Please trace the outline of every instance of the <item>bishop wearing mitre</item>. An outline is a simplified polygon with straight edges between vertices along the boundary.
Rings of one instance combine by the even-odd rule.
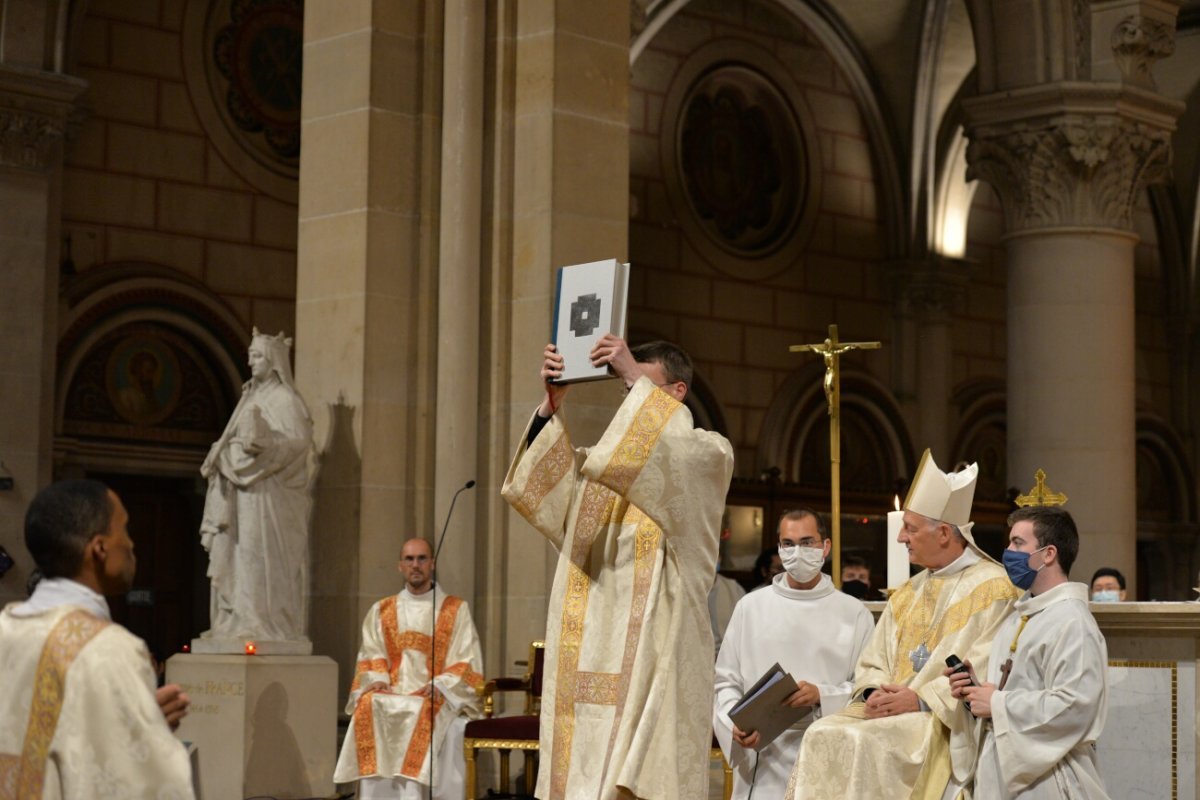
[[[856,665],[852,702],[844,711],[813,723],[805,737],[784,796],[797,800],[813,798],[953,798],[969,780],[975,745],[969,728],[955,710],[958,704],[943,673],[948,655],[956,655],[977,665],[988,660],[991,642],[1018,595],[1003,568],[975,545],[969,520],[978,471],[976,463],[951,475],[941,472],[926,449],[904,505],[903,525],[897,540],[907,546],[910,562],[924,568],[892,594],[870,641]]]

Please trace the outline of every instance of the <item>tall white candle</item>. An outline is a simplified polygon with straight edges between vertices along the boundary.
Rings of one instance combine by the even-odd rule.
[[[896,589],[903,585],[910,577],[908,550],[906,546],[896,540],[903,526],[903,511],[899,510],[899,500],[897,496],[895,502],[896,510],[887,513],[887,585],[889,589]]]

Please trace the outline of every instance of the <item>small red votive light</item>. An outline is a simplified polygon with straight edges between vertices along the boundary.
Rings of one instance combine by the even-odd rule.
[[[181,651],[184,653],[190,653],[190,645],[186,644],[184,644]]]
[[[245,643],[244,651],[246,655],[255,655],[257,649],[255,643],[251,641]]]

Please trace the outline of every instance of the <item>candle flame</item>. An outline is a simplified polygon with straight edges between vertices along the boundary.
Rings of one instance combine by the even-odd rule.
[[[900,502],[898,496],[898,495],[894,495],[894,507],[897,512],[901,510]]]

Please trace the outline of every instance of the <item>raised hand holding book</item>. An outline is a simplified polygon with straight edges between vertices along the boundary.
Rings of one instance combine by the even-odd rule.
[[[611,259],[563,267],[558,272],[552,340],[564,360],[562,377],[553,382],[563,384],[612,377],[606,366],[593,367],[588,356],[597,341],[608,332],[625,338],[629,265]]]

